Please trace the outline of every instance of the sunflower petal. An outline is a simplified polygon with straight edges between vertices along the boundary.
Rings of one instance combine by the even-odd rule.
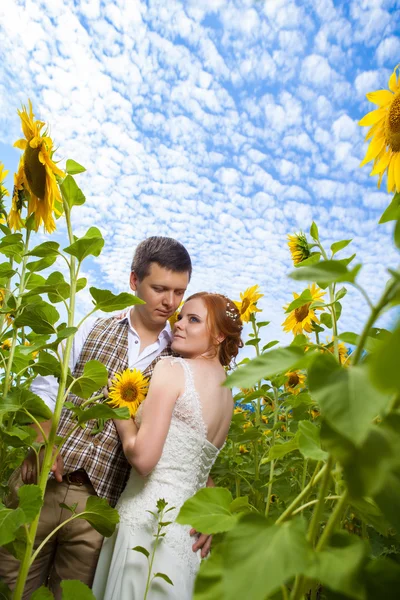
[[[399,194],[400,192],[400,152],[398,152],[395,157],[394,160],[395,164],[394,171],[394,178],[395,180],[396,190]]]
[[[374,167],[370,174],[372,176],[377,174],[384,173],[390,162],[390,160],[392,156],[392,152],[390,151],[385,153],[379,162]]]
[[[361,168],[363,166],[378,156],[379,153],[384,149],[385,145],[385,141],[384,137],[379,139],[375,139],[371,140],[371,141],[366,154],[363,160],[360,165]]]
[[[389,79],[388,86],[390,90],[394,93],[396,92],[399,86],[399,83],[397,79],[396,70],[398,67],[397,65],[393,71],[393,72]]]
[[[393,155],[388,168],[387,187],[388,194],[394,191],[395,185],[395,173],[396,155]]]
[[[378,122],[381,118],[384,118],[386,114],[386,110],[382,108],[379,108],[368,113],[360,120],[358,124],[361,126],[368,126],[373,125]]]
[[[388,90],[378,90],[374,92],[367,93],[366,96],[369,101],[382,107],[383,107],[392,102],[393,98],[393,94]]]
[[[25,150],[27,145],[27,140],[22,138],[22,139],[17,140],[13,145],[13,146],[22,150]]]

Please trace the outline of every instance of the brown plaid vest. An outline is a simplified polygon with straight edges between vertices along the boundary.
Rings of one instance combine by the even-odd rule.
[[[64,470],[66,474],[81,469],[85,470],[98,496],[106,498],[114,507],[125,486],[131,467],[125,458],[117,431],[112,420],[106,422],[103,431],[95,435],[91,433],[96,424],[96,420],[91,420],[82,428],[76,429],[63,446],[61,452],[64,462]],[[82,375],[85,364],[91,360],[97,360],[101,362],[107,367],[110,377],[128,367],[128,318],[119,321],[112,317],[97,320],[93,328],[90,332],[84,344],[73,373],[74,377],[78,377]],[[57,434],[64,437],[77,423],[72,419],[72,414],[70,410],[64,407],[62,411]],[[155,366],[161,357],[171,355],[170,347],[166,347],[142,373],[146,376],[151,377]],[[69,394],[67,399],[78,406],[84,401],[73,394]]]

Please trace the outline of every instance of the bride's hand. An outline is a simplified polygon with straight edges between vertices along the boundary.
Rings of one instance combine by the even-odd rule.
[[[192,547],[193,552],[197,552],[201,548],[201,557],[204,558],[209,554],[211,546],[212,540],[213,535],[202,534],[198,532],[194,529],[191,529],[190,534],[192,536],[197,535],[199,536],[197,540]]]

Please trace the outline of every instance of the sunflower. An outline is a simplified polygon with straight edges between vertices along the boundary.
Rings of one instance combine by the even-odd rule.
[[[31,101],[29,99],[29,115],[25,105],[18,113],[21,119],[22,128],[25,138],[20,139],[13,145],[24,151],[23,160],[24,183],[30,195],[28,207],[28,215],[35,213],[35,227],[36,231],[43,222],[46,231],[50,233],[56,229],[53,213],[61,214],[60,208],[62,201],[56,179],[56,175],[64,178],[65,175],[52,160],[53,152],[53,141],[47,134],[47,130],[41,132],[46,123],[34,119]]]
[[[149,382],[149,378],[144,377],[142,373],[136,369],[132,370],[128,368],[121,373],[117,373],[112,381],[109,393],[110,404],[115,408],[126,407],[128,408],[131,416],[135,416],[139,406],[145,398],[148,390]]]
[[[239,452],[242,454],[249,453],[249,451],[246,447],[245,445],[240,445],[239,448]]]
[[[18,172],[14,174],[14,184],[11,208],[8,217],[8,224],[11,230],[20,230],[23,225],[23,221],[21,217],[21,213],[25,197],[25,177],[23,165],[23,160],[21,157],[19,165]]]
[[[1,347],[4,350],[10,350],[12,344],[12,340],[11,339],[7,339],[2,342]]]
[[[319,320],[315,313],[315,309],[310,309],[311,303],[310,302],[290,312],[290,313],[282,325],[286,333],[292,331],[294,335],[301,334],[305,331],[310,333],[312,330],[313,322],[319,323]],[[313,283],[314,284],[308,286],[312,296],[312,301],[321,300],[326,293]],[[293,293],[294,299],[296,299],[300,296],[296,293]],[[318,310],[323,310],[323,308],[319,308]],[[283,308],[286,310],[287,306]]]
[[[339,359],[339,363],[343,365],[345,364],[347,359],[349,350],[343,342],[338,342]],[[333,354],[334,354],[334,350],[333,337],[332,339],[332,343],[329,343],[329,346],[326,346],[326,349]]]
[[[5,213],[5,208],[3,202],[3,198],[4,200],[5,196],[9,196],[9,192],[8,191],[3,185],[3,183],[8,173],[8,171],[4,169],[4,165],[0,161],[0,223],[2,224],[6,224]]]
[[[234,303],[238,309],[240,314],[240,318],[242,322],[249,322],[252,314],[258,312],[262,312],[256,305],[258,300],[264,296],[264,295],[259,292],[259,285],[255,285],[251,287],[246,289],[244,293],[240,293],[240,301],[234,301]]]
[[[292,394],[297,395],[301,390],[302,386],[304,386],[305,380],[305,375],[298,371],[290,371],[285,374],[287,378],[287,380],[284,385],[286,390]]]
[[[298,264],[302,262],[306,259],[310,257],[311,253],[309,247],[306,236],[303,232],[298,233],[300,234],[288,235],[288,244],[291,254],[294,265]]]
[[[372,126],[366,136],[365,141],[371,140],[365,157],[360,166],[374,160],[371,175],[379,175],[378,184],[379,189],[384,174],[387,170],[387,189],[389,193],[395,191],[400,192],[400,74],[395,72],[400,70],[400,64],[395,67],[388,81],[389,90],[380,90],[368,93],[366,96],[369,101],[379,106],[379,108],[370,112],[359,121],[360,126]]]

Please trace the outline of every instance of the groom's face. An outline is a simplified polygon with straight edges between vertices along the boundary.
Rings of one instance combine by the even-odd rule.
[[[130,280],[131,289],[135,291],[137,296],[147,303],[144,305],[136,305],[134,309],[141,313],[143,320],[155,325],[163,325],[171,315],[175,312],[182,300],[189,281],[189,272],[177,272],[166,269],[155,263],[151,263],[149,274],[140,281],[138,279],[134,271],[131,273]]]

